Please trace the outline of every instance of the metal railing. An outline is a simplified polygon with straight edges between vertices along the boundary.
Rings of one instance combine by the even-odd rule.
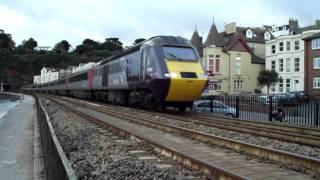
[[[234,118],[249,120],[262,121],[277,121],[277,122],[310,127],[319,127],[320,123],[320,109],[319,102],[290,102],[286,102],[280,101],[273,96],[260,97],[258,96],[209,96],[200,98],[203,100],[210,100],[209,107],[204,111],[209,112],[214,116],[224,116],[231,112]],[[203,110],[205,108],[198,108]],[[234,110],[232,113],[232,108]]]
[[[39,124],[40,135],[43,154],[44,160],[45,175],[46,179],[51,180],[76,180],[77,178],[64,152],[59,142],[55,133],[48,114],[45,109],[36,95],[34,95],[36,103],[37,113],[37,120]]]

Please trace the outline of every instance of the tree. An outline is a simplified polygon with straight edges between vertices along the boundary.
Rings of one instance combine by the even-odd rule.
[[[139,38],[137,39],[133,42],[133,45],[135,45],[141,42],[147,40],[143,38]]]
[[[90,39],[85,39],[82,44],[83,45],[87,47],[88,49],[93,50],[97,49],[99,44],[98,42]]]
[[[68,41],[64,40],[61,40],[63,41],[57,43],[54,48],[53,51],[60,54],[61,53],[65,53],[69,51],[71,45],[70,45]]]
[[[1,52],[0,50],[1,53],[6,51],[7,52],[12,52],[14,48],[15,43],[14,42],[11,37],[11,35],[4,33],[0,33],[0,48]]]
[[[32,38],[27,39],[29,40],[24,40],[22,43],[22,44],[28,52],[34,52],[34,48],[38,46],[37,41],[36,41]]]
[[[119,38],[106,38],[104,43],[101,44],[101,49],[106,49],[110,51],[110,52],[119,51],[123,49],[123,45],[122,47],[123,44],[120,40],[119,42]]]
[[[269,71],[271,70],[261,70],[258,77],[257,78],[260,85],[266,85],[267,87],[267,92],[269,95],[269,89],[271,85],[271,84],[275,83],[279,81],[279,77],[277,76],[279,76],[277,72],[273,70]]]
[[[74,51],[78,54],[80,55],[87,54],[89,51],[86,46],[82,45],[78,45],[78,47],[77,45]]]

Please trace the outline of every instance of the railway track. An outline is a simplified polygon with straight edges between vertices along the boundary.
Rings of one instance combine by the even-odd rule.
[[[266,166],[259,171],[250,169],[253,168],[255,163],[249,162],[246,155],[232,155],[233,159],[229,159],[228,155],[220,152],[229,151],[230,149],[242,152],[262,158],[269,159],[283,164],[287,166],[293,165],[300,168],[304,169],[303,171],[311,170],[315,173],[320,173],[320,160],[286,152],[263,147],[237,141],[191,130],[184,128],[169,125],[155,122],[150,120],[139,117],[130,115],[126,112],[122,112],[118,109],[111,110],[100,106],[101,105],[93,105],[81,103],[69,100],[63,99],[63,101],[48,97],[53,101],[72,110],[71,106],[77,107],[77,110],[73,110],[90,119],[95,114],[106,114],[139,124],[158,129],[167,132],[185,136],[184,137],[205,143],[216,145],[224,148],[221,150],[207,149],[206,153],[215,152],[221,156],[214,156],[215,160],[209,157],[202,158],[202,160],[192,157],[187,157],[188,153],[179,152],[176,148],[166,147],[158,142],[152,142],[162,154],[170,155],[181,161],[187,165],[202,170],[204,173],[222,178],[224,177],[246,179],[247,176],[254,179],[260,176],[271,176],[274,178],[283,178],[280,174],[286,174],[286,178],[291,177],[304,176],[295,174],[296,175],[291,176],[293,172],[290,171],[289,176],[285,170],[273,169],[271,173],[267,171],[269,164],[267,165],[255,164],[259,167]],[[124,134],[131,134],[138,133],[135,131],[131,132],[133,129],[128,129]],[[195,152],[201,157],[205,156],[201,152],[202,147],[198,147],[199,152]],[[141,139],[148,140],[148,137],[141,137],[141,135],[134,134]],[[187,144],[189,143],[182,143],[180,147]],[[220,167],[219,164],[224,164],[225,166]],[[192,151],[187,149],[186,148],[185,152]],[[209,158],[210,162],[205,161]],[[240,164],[239,161],[245,161]],[[233,167],[232,171],[228,170]],[[119,126],[115,129],[119,130]],[[226,171],[225,167],[228,167]],[[176,139],[177,137],[172,138]],[[272,172],[274,171],[279,173]]]
[[[135,109],[136,112],[173,119],[185,122],[189,122],[200,125],[222,129],[242,133],[246,133],[258,136],[270,138],[288,142],[290,142],[313,147],[320,147],[320,129],[314,128],[310,128],[288,125],[271,123],[263,122],[258,122],[247,120],[236,120],[228,118],[219,118],[207,115],[202,115],[198,113],[181,113],[170,111],[163,113],[146,111],[146,110]],[[132,111],[132,109],[126,107],[122,107],[116,106],[118,108],[129,111]],[[97,103],[106,107],[104,108],[109,108],[105,104],[99,103]],[[65,99],[68,100],[69,98]]]

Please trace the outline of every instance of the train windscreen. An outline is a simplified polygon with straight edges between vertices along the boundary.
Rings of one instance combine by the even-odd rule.
[[[163,46],[163,50],[165,55],[167,59],[181,60],[186,61],[197,61],[197,57],[193,49],[192,48],[184,47],[167,46]]]

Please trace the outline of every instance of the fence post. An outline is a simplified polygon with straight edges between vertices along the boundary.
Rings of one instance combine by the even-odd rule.
[[[210,112],[213,113],[213,97],[211,97],[210,100]]]
[[[272,117],[273,105],[271,104],[273,104],[272,100],[272,96],[268,96],[269,100],[269,116],[268,114],[269,118],[269,121],[272,121]]]
[[[239,102],[240,100],[239,96],[236,96],[236,118],[239,118]]]
[[[318,126],[319,124],[319,104],[320,103],[316,102],[316,106],[315,115],[315,126]]]

